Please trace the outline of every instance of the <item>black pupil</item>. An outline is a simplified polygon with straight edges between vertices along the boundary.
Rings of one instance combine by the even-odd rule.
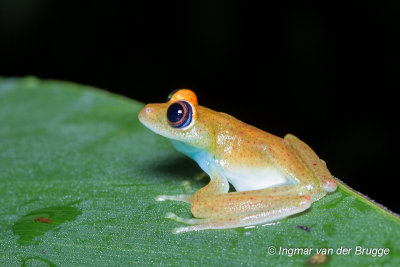
[[[180,121],[184,115],[184,108],[181,103],[175,103],[171,105],[170,105],[169,109],[168,107],[167,116],[168,120],[172,123],[176,123]]]

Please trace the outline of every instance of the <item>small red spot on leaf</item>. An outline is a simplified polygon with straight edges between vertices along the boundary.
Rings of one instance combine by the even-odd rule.
[[[33,220],[36,222],[47,223],[51,223],[51,220],[48,218],[40,217],[38,217]]]

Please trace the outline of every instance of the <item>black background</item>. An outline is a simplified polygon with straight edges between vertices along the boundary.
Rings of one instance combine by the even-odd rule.
[[[293,133],[311,146],[327,163],[332,173],[357,190],[371,197],[394,211],[399,212],[397,196],[399,175],[398,138],[395,129],[399,122],[399,82],[400,60],[399,51],[400,1],[390,1],[327,3],[320,1],[301,3],[289,3],[285,1],[268,1],[262,6],[246,1],[209,0],[197,1],[103,1],[0,0],[0,75],[7,76],[35,75],[41,78],[62,79],[95,86],[145,102],[164,102],[170,91],[179,88],[192,88],[198,95],[200,104],[219,111],[223,111],[259,128],[280,136]]]

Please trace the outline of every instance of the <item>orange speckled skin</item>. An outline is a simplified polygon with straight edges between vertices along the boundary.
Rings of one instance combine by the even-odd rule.
[[[175,232],[183,232],[195,230],[230,228],[258,224],[280,219],[307,209],[311,203],[336,190],[337,184],[329,172],[324,162],[303,142],[289,133],[283,139],[249,125],[227,114],[211,110],[198,104],[196,95],[191,90],[183,89],[173,93],[168,103],[152,104],[146,105],[140,113],[139,118],[142,123],[151,130],[187,147],[194,148],[197,154],[193,157],[210,176],[211,180],[209,184],[192,195],[166,196],[159,196],[158,200],[178,200],[191,203],[191,209],[194,216],[201,219],[183,219],[173,214],[168,217],[193,226],[181,227]],[[192,122],[186,127],[179,129],[170,126],[166,114],[169,106],[176,101],[184,100],[191,104],[193,112]],[[228,193],[229,186],[228,182],[232,183],[239,192]],[[273,184],[275,177],[287,181],[282,184]],[[272,176],[266,181],[263,176]]]

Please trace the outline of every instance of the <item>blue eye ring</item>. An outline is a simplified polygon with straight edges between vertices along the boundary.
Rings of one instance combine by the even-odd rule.
[[[168,122],[172,127],[177,128],[182,128],[187,126],[191,123],[193,112],[191,105],[187,102],[185,101],[176,101],[169,106],[167,112],[167,118]]]

